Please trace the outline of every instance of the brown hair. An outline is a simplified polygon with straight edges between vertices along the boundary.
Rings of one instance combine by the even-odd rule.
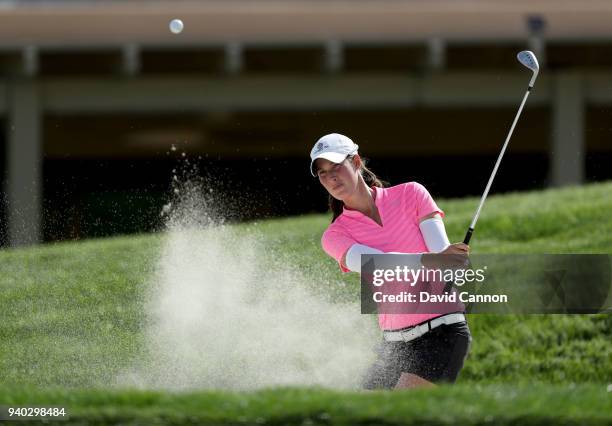
[[[361,156],[361,165],[359,170],[365,182],[368,187],[383,187],[388,184],[376,176],[371,170],[366,167],[366,159]],[[329,207],[332,212],[332,224],[336,219],[336,218],[342,214],[344,205],[343,201],[339,200],[335,198],[329,193]],[[351,160],[355,156],[351,155],[346,158]]]

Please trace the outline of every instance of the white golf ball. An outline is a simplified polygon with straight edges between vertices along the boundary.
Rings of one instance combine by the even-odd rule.
[[[177,34],[181,33],[184,27],[182,20],[178,19],[173,19],[169,24],[169,28],[172,33]]]

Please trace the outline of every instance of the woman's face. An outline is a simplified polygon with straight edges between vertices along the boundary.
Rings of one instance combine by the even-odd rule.
[[[339,200],[343,200],[351,195],[357,189],[359,172],[358,167],[354,164],[359,162],[357,155],[350,159],[348,158],[340,163],[334,163],[328,160],[321,158],[316,160],[315,165],[320,182],[333,197]]]

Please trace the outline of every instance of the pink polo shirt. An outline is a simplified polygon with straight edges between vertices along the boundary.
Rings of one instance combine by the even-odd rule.
[[[352,245],[358,243],[387,252],[418,253],[429,252],[419,228],[419,219],[434,212],[439,212],[443,218],[445,213],[440,209],[424,186],[416,182],[410,182],[387,188],[372,187],[375,191],[375,201],[383,226],[378,225],[374,220],[358,211],[344,208],[342,213],[324,232],[321,240],[324,251],[338,261],[340,267],[343,272],[350,272],[347,268],[340,263],[343,256]],[[379,318],[380,329],[388,330],[399,329],[411,326],[441,315],[440,313],[428,314],[386,314],[380,313]]]

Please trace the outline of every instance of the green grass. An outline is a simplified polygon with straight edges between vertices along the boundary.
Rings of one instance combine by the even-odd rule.
[[[586,385],[553,387],[540,385],[535,386],[482,385],[474,384],[469,386],[441,387],[435,389],[394,392],[342,392],[317,388],[281,388],[239,393],[212,391],[192,393],[175,393],[86,390],[82,391],[21,389],[0,391],[0,399],[13,406],[35,401],[43,406],[66,407],[70,422],[62,421],[56,424],[255,424],[278,425],[331,424],[358,425],[444,424],[489,425],[537,425],[545,424],[562,425],[609,424],[611,410],[610,395],[603,386]]]
[[[407,394],[338,392],[318,389],[267,390],[255,393],[204,392],[192,395],[106,390],[118,372],[129,365],[143,347],[146,322],[143,308],[147,279],[154,269],[163,239],[163,235],[140,235],[0,251],[0,403],[67,403],[74,408],[74,422],[93,417],[100,423],[137,418],[144,425],[157,416],[179,424],[200,421],[237,423],[261,420],[269,424],[298,423],[308,420],[317,423],[450,423],[454,420],[474,424],[491,422],[520,424],[548,422],[574,424],[612,419],[612,393],[606,393],[607,384],[612,382],[612,315],[536,315],[528,316],[472,315],[469,323],[475,340],[458,386]],[[612,253],[612,182],[589,186],[489,197],[471,244],[474,253]],[[315,274],[326,287],[330,281],[344,281],[346,287],[332,286],[344,299],[358,298],[358,278],[352,274],[339,274],[336,263],[320,249],[320,235],[330,221],[328,215],[311,215],[234,226],[241,232],[257,231],[265,236],[270,252],[283,253],[306,274]],[[461,241],[478,199],[437,200],[447,215],[445,222],[451,241]]]

